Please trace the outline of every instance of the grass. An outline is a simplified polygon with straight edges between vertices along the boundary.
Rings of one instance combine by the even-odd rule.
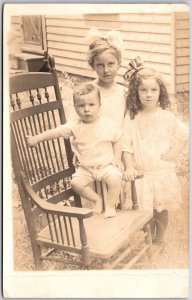
[[[182,208],[178,211],[173,211],[169,213],[169,223],[166,236],[166,243],[162,252],[157,251],[155,247],[152,249],[154,254],[152,264],[149,264],[144,257],[137,268],[140,269],[152,268],[157,269],[189,268],[189,147],[186,147],[180,157],[178,158],[177,171],[181,185],[182,190],[183,202]],[[14,267],[15,271],[29,271],[34,270],[34,265],[30,241],[23,211],[16,183],[13,178],[13,226],[14,260]],[[61,92],[65,109],[66,117],[68,118],[72,103],[72,89],[75,84],[83,80],[91,80],[87,78],[71,77],[65,73],[59,75],[59,79],[61,88]],[[44,266],[44,270],[63,270],[67,268],[65,264],[49,262],[45,261]],[[65,255],[69,260],[78,259],[67,255],[66,253],[58,252],[58,257]],[[70,267],[70,270],[77,269],[77,267]]]

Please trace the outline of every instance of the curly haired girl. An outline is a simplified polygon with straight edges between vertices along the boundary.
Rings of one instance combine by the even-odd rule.
[[[165,234],[168,223],[168,210],[177,208],[181,201],[181,193],[178,179],[175,170],[175,161],[187,142],[188,136],[186,129],[180,120],[169,110],[170,104],[168,93],[165,85],[160,74],[156,71],[152,69],[144,67],[139,57],[130,63],[127,71],[124,76],[125,80],[129,80],[129,90],[127,98],[127,105],[128,111],[126,115],[124,123],[123,146],[123,156],[125,164],[125,171],[123,177],[124,180],[129,181],[133,180],[138,173],[144,174],[144,178],[136,182],[139,204],[140,209],[153,210],[154,214],[154,218],[152,228],[153,241],[156,243],[163,243]]]

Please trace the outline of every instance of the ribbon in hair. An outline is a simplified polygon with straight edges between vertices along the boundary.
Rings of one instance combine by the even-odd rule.
[[[121,51],[122,51],[124,47],[123,46],[123,42],[120,36],[120,34],[119,32],[115,30],[111,30],[110,32],[105,35],[104,35],[95,27],[91,27],[86,36],[86,40],[89,44],[90,45],[98,40],[103,39],[107,41],[112,47],[116,48]]]
[[[143,68],[144,68],[144,63],[140,57],[139,56],[137,57],[133,60],[130,61],[128,65],[127,70],[125,74],[123,76],[125,80],[125,81],[129,81],[134,73],[138,71]]]

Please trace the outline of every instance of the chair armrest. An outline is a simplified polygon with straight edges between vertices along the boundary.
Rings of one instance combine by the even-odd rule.
[[[41,201],[41,209],[45,211],[46,212],[60,214],[71,217],[84,218],[88,218],[93,216],[93,214],[94,214],[92,209],[76,207],[61,206],[54,204],[45,202],[45,201],[40,198],[37,195],[35,196],[39,198],[38,201]]]
[[[59,214],[71,217],[75,217],[80,219],[92,217],[93,215],[93,209],[74,207],[60,206],[55,204],[49,203],[42,199],[37,195],[29,184],[24,173],[21,170],[20,177],[22,186],[25,192],[26,196],[30,197],[40,210],[41,210],[48,213],[52,213]]]

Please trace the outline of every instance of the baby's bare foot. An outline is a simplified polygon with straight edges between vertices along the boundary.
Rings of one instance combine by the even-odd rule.
[[[103,213],[102,212],[102,200],[100,199],[96,201],[93,205],[93,207],[94,213],[99,214]]]
[[[115,208],[109,208],[105,210],[104,218],[108,218],[116,216],[116,212]]]

